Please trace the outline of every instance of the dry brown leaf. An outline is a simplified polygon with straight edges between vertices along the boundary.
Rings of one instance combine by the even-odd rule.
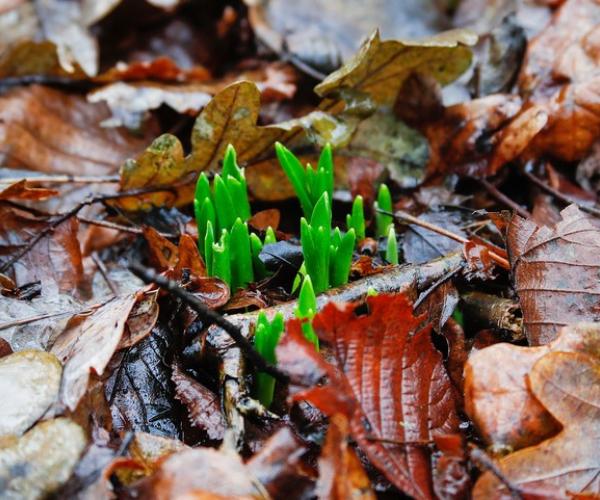
[[[507,242],[516,288],[523,313],[523,323],[530,345],[544,344],[554,339],[559,328],[567,324],[584,321],[600,321],[600,282],[597,277],[600,270],[600,220],[579,210],[574,204],[561,211],[562,219],[553,227],[539,226],[534,222],[515,215],[508,228]]]
[[[411,74],[418,72],[430,75],[443,85],[452,82],[469,67],[471,60],[471,51],[468,47],[476,42],[478,36],[466,30],[455,30],[446,32],[418,41],[395,40],[381,41],[378,30],[374,32],[363,45],[358,53],[341,68],[330,75],[315,87],[315,92],[323,98],[344,90],[348,90],[369,95],[377,104],[392,106],[404,82]]]
[[[50,197],[55,196],[60,193],[57,190],[40,187],[36,187],[30,182],[24,179],[6,186],[0,185],[0,200],[43,200]]]
[[[574,494],[600,495],[600,448],[598,444],[600,437],[600,365],[599,358],[580,353],[553,352],[538,360],[528,376],[532,393],[564,427],[559,434],[539,444],[508,455],[498,463],[503,476],[524,494],[539,498],[567,498]],[[473,491],[473,499],[512,498],[510,494],[494,474],[486,472],[479,479]]]
[[[111,300],[86,317],[72,318],[67,328],[57,339],[51,350],[61,361],[64,367],[60,393],[60,401],[70,409],[74,410],[86,391],[92,369],[98,375],[102,375],[110,360],[117,349],[121,340],[127,320],[136,300],[135,295],[128,295]]]
[[[561,351],[600,354],[600,330],[597,324],[583,324],[564,327],[557,338],[545,346],[533,347],[522,347],[504,343],[496,344],[473,353],[465,364],[464,375],[465,410],[477,428],[484,441],[498,451],[515,450],[536,444],[560,430],[558,424],[547,410],[532,394],[530,390],[528,376],[535,363],[548,353]]]
[[[76,175],[99,175],[114,174],[125,159],[136,155],[148,144],[148,139],[136,137],[122,129],[108,129],[101,127],[100,123],[110,116],[105,105],[93,105],[76,95],[68,95],[52,89],[36,85],[8,92],[0,97],[0,163],[5,166],[48,173],[60,173]],[[153,131],[151,126],[146,137],[153,137]]]
[[[17,261],[12,268],[16,284],[20,286],[37,281],[41,281],[46,293],[63,292],[76,293],[83,277],[83,265],[79,242],[77,238],[78,222],[76,218],[71,218],[58,226],[44,237],[26,254]],[[17,251],[27,244],[35,236],[48,228],[50,218],[43,216],[36,216],[24,210],[0,203],[0,256],[3,262],[7,260]]]

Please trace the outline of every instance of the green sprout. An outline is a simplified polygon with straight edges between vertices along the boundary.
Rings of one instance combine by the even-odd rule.
[[[237,165],[235,149],[230,144],[226,150],[221,175],[215,175],[212,185],[204,172],[199,176],[196,186],[194,201],[194,208],[199,238],[199,249],[205,260],[208,276],[217,276],[228,284],[233,291],[255,280],[255,277],[262,278],[266,275],[266,270],[258,257],[264,244],[256,234],[250,234],[247,223],[251,215],[244,170]],[[273,230],[269,227],[265,240],[272,242],[276,239]]]
[[[323,193],[327,193],[330,199],[332,198],[334,181],[333,170],[333,160],[331,146],[328,144],[324,147],[319,158],[316,170],[309,163],[305,168],[297,157],[290,151],[280,143],[276,143],[276,153],[280,163],[294,190],[299,200],[305,218],[309,219],[318,201],[321,197]]]
[[[393,224],[389,226],[387,237],[387,244],[386,248],[385,259],[391,264],[396,265],[399,263],[398,258],[398,252],[396,236],[394,225]]]
[[[284,330],[284,320],[281,313],[276,314],[270,322],[262,311],[259,313],[255,328],[255,332],[254,343],[256,351],[270,364],[276,364],[276,355],[275,350],[278,343]],[[271,405],[274,396],[275,380],[272,376],[262,372],[258,372],[256,376],[255,390],[255,394],[259,401],[267,408]]]
[[[304,278],[299,295],[297,306],[295,310],[295,315],[298,319],[303,320],[302,325],[302,330],[305,338],[314,345],[315,349],[319,352],[319,340],[312,326],[312,321],[317,311],[317,305],[316,296],[313,288],[311,279],[309,275],[304,277]]]
[[[365,221],[363,204],[363,200],[362,196],[358,195],[353,201],[351,214],[348,214],[346,218],[347,229],[354,229],[356,236],[357,242],[362,241],[365,237]]]
[[[388,235],[389,228],[393,223],[393,219],[392,215],[379,212],[378,209],[387,212],[392,212],[393,209],[391,195],[389,189],[386,184],[381,184],[378,191],[377,202],[376,200],[375,205],[376,237],[384,237]]]
[[[351,229],[343,236],[337,227],[332,235],[332,216],[328,194],[324,192],[315,206],[309,223],[305,218],[301,218],[301,242],[306,272],[311,278],[315,293],[318,294],[326,290],[331,286],[338,286],[347,282],[350,270],[354,245],[356,237],[355,230]]]

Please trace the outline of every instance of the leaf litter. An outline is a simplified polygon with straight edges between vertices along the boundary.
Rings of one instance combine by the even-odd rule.
[[[0,496],[11,498],[79,497],[110,498],[399,498],[593,497],[598,495],[598,316],[597,97],[599,4],[593,0],[490,2],[467,0],[448,2],[295,2],[18,1],[0,2],[0,390],[6,403],[0,414]],[[360,241],[343,251],[351,258],[349,282],[311,298],[306,284],[297,179],[290,183],[274,152],[278,141],[294,152],[309,179],[307,163],[321,170],[320,150],[332,146],[329,226],[339,226],[339,237],[360,230]],[[232,290],[207,254],[222,244],[203,245],[206,228],[192,205],[198,174],[248,188],[251,209],[235,227],[247,231],[254,282]],[[253,337],[282,327],[271,357]],[[259,385],[271,375],[272,404],[263,407]],[[231,144],[238,155],[234,169],[225,155]],[[335,231],[330,255],[340,249]],[[225,206],[215,189],[214,207]],[[391,199],[380,197],[385,182]]]

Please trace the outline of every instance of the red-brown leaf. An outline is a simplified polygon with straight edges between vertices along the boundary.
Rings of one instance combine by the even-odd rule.
[[[453,390],[440,355],[431,343],[429,327],[416,331],[423,318],[413,316],[411,302],[403,295],[382,295],[368,299],[369,314],[358,316],[353,305],[342,307],[330,303],[315,317],[313,324],[322,339],[332,344],[336,366],[328,364],[303,340],[298,321],[288,322],[288,331],[277,350],[279,364],[290,374],[294,383],[306,386],[313,385],[326,374],[330,384],[301,391],[294,395],[295,400],[306,399],[328,415],[342,412],[349,417],[352,436],[371,461],[396,486],[416,498],[432,498],[430,451],[421,444],[431,441],[434,435],[456,432],[458,423]]]

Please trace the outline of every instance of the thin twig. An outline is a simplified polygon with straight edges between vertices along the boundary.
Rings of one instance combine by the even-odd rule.
[[[173,191],[173,188],[155,188],[149,189],[145,188],[136,190],[126,191],[110,195],[101,195],[93,197],[80,203],[70,210],[64,213],[59,215],[45,228],[33,237],[29,239],[22,249],[17,252],[0,267],[0,273],[4,273],[13,265],[33,248],[36,244],[53,231],[62,223],[77,215],[84,207],[97,203],[133,196],[155,192],[168,191]]]
[[[567,204],[576,204],[581,210],[596,216],[600,218],[600,209],[584,204],[572,197],[561,192],[549,185],[539,178],[531,173],[523,169],[523,173],[529,180],[548,193]]]
[[[108,228],[123,232],[139,235],[143,235],[143,228],[127,226],[108,221],[101,220],[78,216],[78,220],[86,224],[94,225]],[[174,233],[157,232],[160,236],[171,239],[175,239],[179,237],[179,234]]]
[[[133,262],[128,266],[132,273],[147,283],[154,283],[185,302],[196,311],[207,325],[215,324],[226,332],[235,342],[246,358],[254,365],[257,370],[264,372],[272,376],[281,382],[287,382],[288,378],[286,375],[274,366],[270,364],[257,352],[254,347],[243,335],[240,328],[229,321],[225,317],[209,308],[198,298],[181,287],[175,282],[136,262]]]
[[[423,440],[401,441],[383,438],[380,438],[376,436],[366,436],[366,439],[370,441],[379,442],[387,444],[391,444],[401,446],[429,447],[436,443],[432,440]]]
[[[93,261],[100,272],[104,280],[114,296],[116,297],[118,295],[118,291],[113,282],[108,275],[108,272],[104,263],[101,259],[95,250],[91,255]]]
[[[51,175],[47,176],[41,175],[39,176],[6,178],[0,177],[0,184],[12,184],[24,181],[28,182],[37,183],[67,184],[72,183],[83,184],[118,183],[120,179],[118,175],[102,176],[85,176],[63,175]]]
[[[3,330],[17,326],[21,326],[27,324],[47,319],[70,315],[73,316],[78,316],[91,313],[92,312],[106,303],[106,302],[102,303],[89,306],[84,309],[76,311],[68,311],[53,313],[42,314],[0,323],[0,330]]]
[[[403,211],[390,212],[378,208],[377,211],[384,214],[390,215],[396,218],[424,228],[436,233],[440,234],[450,239],[454,240],[463,244],[468,244],[470,240],[436,225],[413,216]],[[495,261],[498,264],[506,269],[510,269],[510,265],[507,259],[490,250],[488,253],[491,259]]]
[[[469,453],[471,459],[479,468],[490,471],[508,490],[514,500],[522,500],[523,496],[519,488],[512,483],[502,472],[495,462],[482,450],[474,446],[470,446]]]
[[[451,270],[434,283],[427,289],[421,293],[413,305],[413,310],[417,310],[418,308],[431,293],[442,284],[450,279],[460,272],[464,267],[465,263],[461,262],[456,268]]]
[[[477,179],[493,198],[500,202],[519,214],[521,217],[528,218],[531,216],[530,212],[522,207],[514,201],[499,190],[493,184],[482,178],[483,179]]]

